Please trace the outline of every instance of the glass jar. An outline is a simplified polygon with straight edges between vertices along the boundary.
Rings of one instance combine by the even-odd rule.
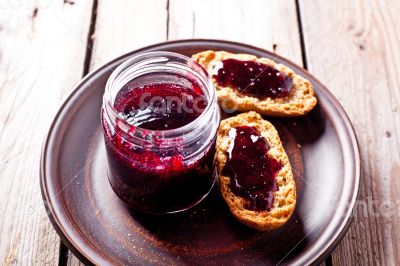
[[[119,66],[108,79],[105,90],[101,116],[108,161],[108,177],[113,190],[122,200],[135,210],[159,214],[177,212],[191,208],[207,196],[214,184],[213,161],[217,131],[220,120],[220,115],[215,88],[206,71],[189,57],[169,52],[151,52],[132,57]]]

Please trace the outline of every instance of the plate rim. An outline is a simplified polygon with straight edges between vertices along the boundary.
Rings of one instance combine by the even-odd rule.
[[[333,105],[339,114],[349,142],[353,158],[353,170],[354,188],[350,198],[347,210],[341,221],[339,228],[334,235],[331,235],[330,239],[313,254],[296,262],[300,264],[315,264],[321,261],[331,253],[340,242],[349,228],[353,220],[352,213],[354,206],[359,194],[361,181],[361,162],[358,141],[352,124],[347,114],[339,102],[329,89],[307,70],[288,59],[265,49],[251,45],[238,42],[214,39],[183,39],[170,41],[161,42],[139,48],[123,54],[111,60],[99,67],[91,71],[78,82],[59,108],[51,123],[42,147],[40,162],[40,185],[43,202],[45,206],[46,212],[54,228],[64,244],[82,261],[86,264],[95,265],[98,261],[93,260],[91,255],[95,255],[99,259],[98,252],[92,249],[91,254],[87,254],[81,249],[75,246],[76,242],[72,239],[59,219],[50,199],[48,188],[48,178],[46,174],[46,160],[49,150],[49,146],[55,127],[67,105],[70,101],[81,89],[84,84],[94,76],[105,69],[110,65],[122,60],[132,54],[138,53],[161,46],[180,44],[190,44],[195,46],[202,42],[236,46],[259,51],[265,53],[274,55],[281,61],[286,62],[300,69],[313,78],[313,82],[318,84],[318,86]]]

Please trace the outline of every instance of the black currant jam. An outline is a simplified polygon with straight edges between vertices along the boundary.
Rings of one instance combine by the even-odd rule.
[[[273,201],[273,192],[278,190],[277,183],[275,177],[283,166],[275,159],[268,156],[268,152],[270,148],[266,140],[258,133],[254,127],[246,126],[239,126],[230,129],[229,134],[231,141],[226,164],[223,169],[222,174],[231,178],[230,183],[230,187],[233,193],[245,199],[246,203],[245,208],[254,211],[270,211]]]
[[[181,85],[169,83],[163,84],[152,84],[143,86],[129,90],[121,95],[117,95],[115,104],[115,108],[126,121],[130,124],[144,129],[157,130],[162,130],[175,129],[187,125],[198,117],[203,111],[207,105],[207,101],[201,91],[192,88],[188,88]]]
[[[133,209],[149,213],[162,214],[185,210],[199,203],[209,192],[214,184],[213,161],[217,131],[220,119],[219,107],[216,101],[216,93],[211,81],[202,69],[189,58],[177,54],[165,52],[155,52],[137,56],[121,65],[110,78],[106,87],[102,111],[102,122],[108,161],[108,175],[111,186],[118,196]]]
[[[234,88],[242,94],[256,97],[261,99],[270,98],[279,98],[288,96],[291,90],[293,82],[291,78],[271,66],[254,61],[245,61],[233,59],[227,59],[220,62],[220,64],[216,64],[215,69],[216,73],[213,77],[219,85],[225,87],[229,86]]]

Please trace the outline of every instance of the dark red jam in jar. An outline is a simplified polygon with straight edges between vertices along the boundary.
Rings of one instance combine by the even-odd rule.
[[[237,90],[242,94],[256,97],[261,99],[270,98],[278,98],[288,96],[291,90],[293,82],[291,78],[271,66],[254,61],[245,61],[233,59],[226,59],[216,64],[214,70],[215,73],[214,78],[219,85],[225,87],[229,86]]]
[[[230,129],[229,134],[231,142],[228,152],[228,158],[223,170],[222,174],[231,178],[230,183],[230,188],[234,194],[243,198],[246,200],[246,209],[257,211],[270,211],[273,201],[273,193],[279,189],[275,178],[277,174],[283,166],[275,159],[268,156],[268,152],[270,148],[268,142],[258,133],[254,127],[246,126],[239,126]]]
[[[216,135],[220,119],[215,89],[203,68],[186,56],[168,52],[152,52],[133,57],[122,64],[113,72],[107,83],[103,101],[102,118],[108,161],[108,173],[110,184],[118,196],[133,209],[150,213],[162,214],[185,210],[199,203],[210,192],[215,180],[213,173],[213,158],[215,151]]]

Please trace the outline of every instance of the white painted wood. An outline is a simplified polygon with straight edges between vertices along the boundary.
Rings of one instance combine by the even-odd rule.
[[[221,39],[246,43],[276,52],[302,66],[302,61],[299,30],[297,20],[295,0],[290,0],[279,1],[271,0],[250,0],[252,1],[240,0],[231,1],[223,0],[204,0],[200,1],[190,0],[170,0],[169,33],[169,39],[204,38]]]
[[[308,66],[310,71],[328,86],[341,102],[354,125],[358,138],[363,165],[361,190],[355,219],[347,235],[332,256],[334,265],[400,265],[400,259],[400,146],[399,142],[400,126],[400,28],[398,24],[398,15],[400,11],[400,3],[396,1],[366,1],[362,0],[346,1],[324,1],[306,0],[300,2],[301,16],[303,25]]]
[[[44,209],[39,186],[39,163],[41,150],[45,135],[58,108],[81,77],[86,49],[86,41],[91,13],[91,1],[77,1],[73,4],[65,4],[61,1],[14,1],[0,0],[0,7],[0,265],[55,265],[58,261],[59,238],[52,227]]]
[[[91,69],[98,67],[123,54],[145,46],[165,41],[167,37],[167,0],[138,1],[126,0],[100,0],[98,6],[96,28],[93,36],[94,40],[94,47],[92,55]]]

